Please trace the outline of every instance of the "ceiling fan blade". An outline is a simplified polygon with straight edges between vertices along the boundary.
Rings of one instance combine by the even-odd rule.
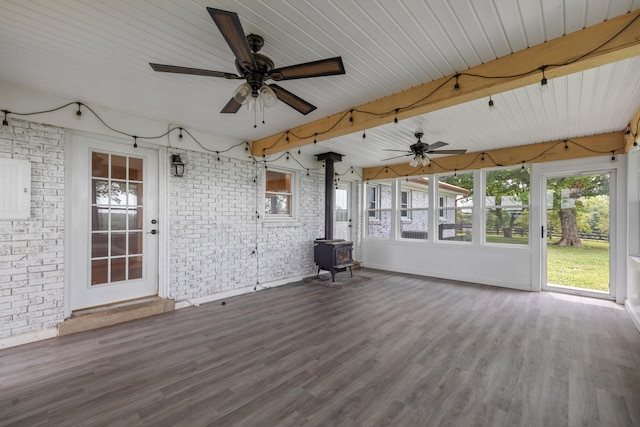
[[[344,66],[341,57],[335,57],[326,59],[299,64],[275,69],[271,71],[270,79],[271,78],[278,81],[281,80],[288,80],[304,78],[325,76],[345,74]]]
[[[221,113],[237,113],[241,107],[243,105],[237,102],[236,102],[234,98],[231,98],[229,101],[220,112]]]
[[[253,55],[238,16],[235,12],[226,11],[209,7],[206,7],[208,11],[233,53],[241,67],[250,70],[256,70],[257,66]]]
[[[399,158],[404,157],[410,156],[414,154],[413,153],[409,153],[404,155],[396,156],[389,158],[383,159],[380,161],[385,161]]]
[[[313,111],[318,108],[304,100],[279,86],[275,84],[270,84],[269,87],[273,90],[276,95],[278,99],[305,115]]]
[[[430,150],[426,152],[429,154],[465,154],[467,150],[465,149],[451,149],[449,150]]]
[[[382,151],[386,151],[401,152],[407,153],[409,151],[405,150],[389,149],[382,149]],[[411,154],[410,151],[409,153]]]
[[[438,141],[432,144],[428,144],[427,148],[430,153],[433,150],[449,145],[448,143],[440,141]]]
[[[153,70],[160,72],[178,73],[180,74],[197,75],[215,77],[220,77],[230,79],[238,79],[243,77],[241,77],[231,73],[193,68],[151,63],[149,64]]]

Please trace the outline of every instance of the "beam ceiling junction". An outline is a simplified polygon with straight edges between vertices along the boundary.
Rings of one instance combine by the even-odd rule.
[[[575,73],[640,55],[640,14],[639,10],[512,54],[472,68],[464,72],[447,76],[321,119],[252,142],[252,153],[256,156],[272,154],[333,138],[373,128],[399,120],[434,111],[540,82],[543,74],[550,79]],[[458,96],[452,89],[457,75],[460,86]]]

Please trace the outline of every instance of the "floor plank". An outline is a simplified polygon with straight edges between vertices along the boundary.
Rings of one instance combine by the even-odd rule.
[[[611,302],[549,293],[533,293],[363,269],[354,272],[371,280],[340,288],[298,283],[227,299],[225,305],[211,303],[120,325],[0,350],[0,425],[119,426],[151,425],[220,426],[368,426],[372,425],[433,426],[483,425],[490,426],[537,425],[626,426],[640,423],[640,336],[623,308]]]

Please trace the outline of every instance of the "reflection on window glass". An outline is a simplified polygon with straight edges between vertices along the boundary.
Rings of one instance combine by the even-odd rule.
[[[143,159],[129,156],[122,156],[105,153],[92,152],[92,177],[91,181],[92,195],[91,218],[91,284],[96,285],[141,278],[143,269],[143,215],[142,197],[143,181]]]
[[[438,189],[438,194],[440,205],[438,223],[438,240],[447,241],[453,241],[472,242],[472,236],[473,189],[473,173],[456,173],[456,174],[444,176],[439,176]]]
[[[368,237],[390,238],[391,234],[392,225],[391,218],[392,196],[392,188],[393,182],[387,180],[386,182],[368,183],[366,188],[368,212],[366,228]]]
[[[530,194],[530,168],[517,167],[494,170],[485,172],[486,193],[485,198],[485,242],[490,243],[529,245],[529,211],[528,207]]]
[[[423,178],[414,178],[400,181],[399,222],[400,238],[407,239],[415,239],[424,240],[428,239],[428,224],[429,214],[428,210],[429,204],[429,179],[425,177]]]
[[[266,170],[265,214],[275,216],[292,216],[292,174],[290,173]]]

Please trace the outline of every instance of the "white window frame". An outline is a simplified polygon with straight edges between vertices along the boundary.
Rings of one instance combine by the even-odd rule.
[[[450,244],[461,244],[468,245],[475,244],[474,240],[475,229],[479,226],[476,224],[477,198],[475,195],[476,179],[476,170],[472,171],[466,171],[460,173],[469,174],[473,177],[473,187],[472,206],[446,206],[448,195],[440,195],[440,180],[449,176],[453,176],[455,174],[438,174],[434,175],[434,180],[436,184],[436,188],[439,205],[443,202],[445,202],[445,206],[438,206],[438,214],[437,223],[438,232],[435,236],[435,241],[439,243]],[[458,211],[462,211],[464,209],[471,211],[471,235],[472,237],[470,241],[466,240],[456,240],[440,239],[440,219],[445,216],[447,216],[447,212],[454,212],[454,219],[457,215]]]
[[[265,207],[263,211],[264,218],[268,220],[290,220],[296,218],[297,212],[297,206],[298,196],[297,189],[298,187],[297,182],[298,176],[297,171],[293,170],[269,166],[264,173],[262,199],[263,207],[266,201],[267,172],[276,172],[290,175],[290,183],[291,187],[289,192],[284,193],[274,192],[269,192],[273,194],[281,194],[290,196],[290,214],[272,214],[267,212]]]
[[[412,191],[409,189],[400,190],[399,209],[399,213],[401,220],[406,221],[410,221],[412,217],[411,214],[411,210],[412,200],[411,202]],[[403,203],[403,197],[406,193],[406,203]]]
[[[380,219],[380,184],[367,184],[366,196],[367,212],[367,216],[369,220],[373,219],[378,220]],[[370,189],[374,191],[374,195],[373,208],[369,199],[369,193]]]

